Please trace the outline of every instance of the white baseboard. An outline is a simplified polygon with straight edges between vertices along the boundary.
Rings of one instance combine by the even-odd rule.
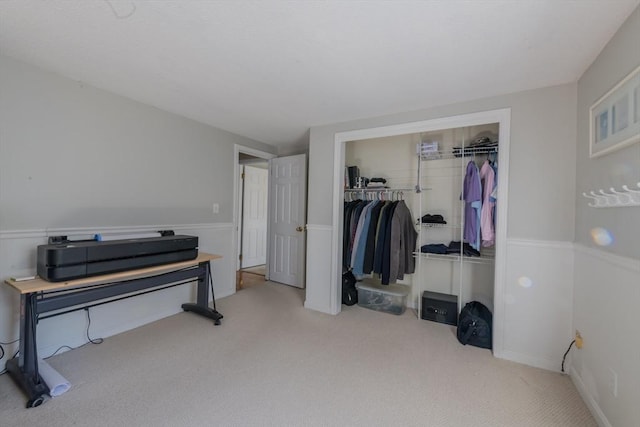
[[[305,300],[304,305],[305,308],[316,311],[328,314],[334,315],[339,314],[336,312],[332,312],[332,310],[328,307],[324,306],[316,305],[312,303],[307,300]]]
[[[507,350],[504,350],[500,352],[494,352],[495,357],[531,366],[551,371],[560,372],[561,370],[561,365],[559,361],[555,360],[551,360],[532,357],[524,354]]]
[[[216,300],[218,300],[235,294],[237,292],[234,290],[224,290],[226,291],[219,293],[221,294],[216,294]]]
[[[599,426],[604,427],[612,427],[604,414],[600,408],[598,404],[588,392],[586,387],[580,376],[573,367],[570,370],[570,377],[572,381],[576,387],[580,395],[598,424]]]

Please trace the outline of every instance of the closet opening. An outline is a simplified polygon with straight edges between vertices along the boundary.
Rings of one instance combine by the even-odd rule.
[[[397,282],[408,290],[407,313],[420,319],[423,291],[456,296],[459,313],[466,302],[479,301],[493,312],[493,353],[498,356],[502,351],[505,257],[508,196],[508,163],[510,128],[510,109],[506,109],[336,134],[334,157],[336,168],[334,178],[334,281],[333,296],[336,314],[341,310],[342,271],[355,268],[357,278],[384,284]],[[394,204],[407,207],[416,236],[415,246],[406,249],[412,258],[413,266],[399,265],[406,270],[391,278],[365,262],[353,252],[353,243],[346,243],[344,236],[354,233],[353,215],[364,211],[375,217],[374,206]],[[478,174],[483,171],[483,182],[489,172],[497,185],[492,190],[492,200],[498,200],[490,210],[483,212],[486,229],[483,234],[478,221],[476,228],[471,228],[467,204],[460,196],[464,194],[465,178],[472,169]],[[361,211],[354,210],[359,203]],[[369,230],[377,229],[369,224]]]

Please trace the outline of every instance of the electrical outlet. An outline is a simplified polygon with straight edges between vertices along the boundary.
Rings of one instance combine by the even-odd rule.
[[[213,206],[213,212],[214,214],[218,214],[219,212],[220,207],[218,203],[214,203]]]
[[[618,394],[618,376],[616,372],[611,368],[609,368],[609,389],[612,395],[617,398]]]
[[[576,348],[581,349],[583,346],[584,342],[579,330],[576,329],[575,334],[575,342]]]

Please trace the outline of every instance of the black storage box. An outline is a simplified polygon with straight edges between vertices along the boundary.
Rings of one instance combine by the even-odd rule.
[[[423,291],[422,297],[421,314],[421,318],[423,319],[456,326],[458,315],[457,310],[458,306],[457,301],[457,296],[426,291]]]

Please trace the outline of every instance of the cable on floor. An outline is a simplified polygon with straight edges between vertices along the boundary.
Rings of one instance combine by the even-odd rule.
[[[562,361],[561,370],[561,372],[565,373],[564,366],[566,357],[568,354],[573,345],[575,344],[576,340],[574,339],[570,344],[567,350],[564,354]]]
[[[88,322],[86,333],[87,338],[90,343],[95,344],[101,344],[104,340],[105,339],[101,338],[92,339],[89,334],[89,329],[91,324],[91,320],[89,310],[88,306],[87,308],[86,306],[85,310],[87,314]]]
[[[0,359],[5,358],[3,357],[7,354],[6,353],[3,346],[6,345],[10,345],[15,343],[19,341],[19,338],[12,341],[6,342],[1,342],[0,340]]]
[[[66,345],[62,345],[50,355],[46,357],[42,358],[45,359],[47,359],[52,357],[56,355],[58,352],[64,348],[71,350],[75,349],[76,348]]]

